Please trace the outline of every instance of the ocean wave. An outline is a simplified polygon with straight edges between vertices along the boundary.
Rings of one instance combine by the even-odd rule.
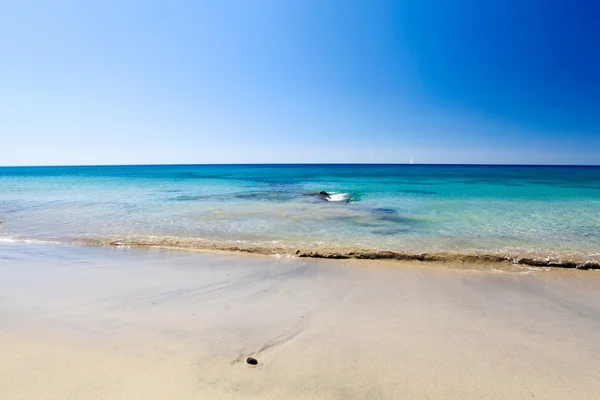
[[[343,202],[348,203],[352,200],[357,200],[348,193],[329,192],[325,191],[321,191],[319,192],[304,193],[307,196],[312,196],[328,202]]]
[[[350,195],[347,193],[340,193],[330,192],[328,197],[325,198],[326,201],[333,202],[349,202],[350,200]]]

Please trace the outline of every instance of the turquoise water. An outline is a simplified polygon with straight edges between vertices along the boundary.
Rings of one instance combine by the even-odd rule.
[[[233,245],[276,253],[295,249],[333,251],[337,249],[418,252],[495,252],[520,257],[532,254],[541,259],[591,261],[600,259],[600,167],[385,165],[279,165],[187,166],[32,167],[2,167],[0,172],[0,237],[4,240],[37,240],[65,242],[151,244],[219,248]],[[326,190],[331,196],[328,200],[315,194]]]

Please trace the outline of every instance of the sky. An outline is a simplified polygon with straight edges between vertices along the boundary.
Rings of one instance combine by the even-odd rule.
[[[502,1],[456,0],[355,1],[351,0],[159,1],[62,1],[0,0],[0,165],[42,165],[200,163],[406,163],[412,158],[419,163],[600,164],[600,5],[590,0],[506,0]]]

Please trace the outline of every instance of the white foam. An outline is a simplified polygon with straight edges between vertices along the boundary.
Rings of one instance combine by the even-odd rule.
[[[0,242],[3,243],[48,243],[48,244],[52,243],[56,244],[61,242],[52,240],[36,239],[32,239],[17,237],[0,237]]]
[[[328,198],[326,198],[327,201],[334,202],[344,202],[348,201],[349,197],[349,194],[347,193],[330,193]]]

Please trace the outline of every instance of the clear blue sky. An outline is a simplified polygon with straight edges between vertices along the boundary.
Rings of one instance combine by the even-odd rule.
[[[411,158],[422,163],[535,163],[600,164],[600,5],[592,1],[512,0],[489,2],[479,0],[333,1],[322,0],[276,1],[39,1],[0,2],[0,165],[285,162],[407,162]]]

